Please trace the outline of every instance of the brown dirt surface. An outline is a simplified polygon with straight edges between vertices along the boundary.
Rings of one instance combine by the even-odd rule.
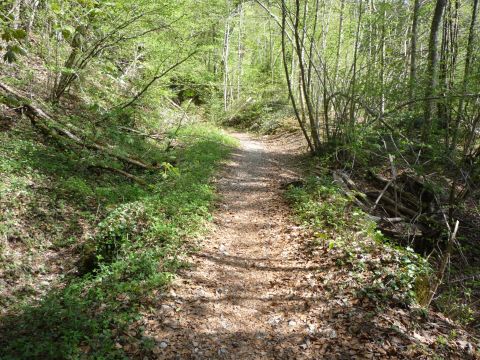
[[[301,146],[297,138],[291,138],[288,143],[277,140],[254,139],[244,134],[235,134],[241,143],[217,181],[220,197],[211,232],[200,244],[200,250],[191,256],[192,267],[181,272],[169,289],[158,297],[156,306],[152,306],[141,321],[145,336],[156,340],[150,358],[169,359],[375,359],[433,358],[435,353],[446,353],[448,358],[473,358],[474,349],[466,334],[457,329],[451,347],[438,342],[439,333],[449,335],[455,327],[450,321],[437,316],[429,321],[418,325],[409,310],[397,307],[378,309],[373,303],[356,298],[349,284],[354,282],[349,271],[336,265],[335,253],[319,252],[314,254],[306,250],[308,233],[293,221],[290,210],[283,197],[284,185],[299,177],[302,156],[290,151]]]

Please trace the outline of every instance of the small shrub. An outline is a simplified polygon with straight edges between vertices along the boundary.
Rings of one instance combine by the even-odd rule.
[[[75,198],[84,199],[92,196],[94,193],[92,189],[89,185],[84,179],[76,177],[70,177],[64,181],[60,186],[65,194]]]

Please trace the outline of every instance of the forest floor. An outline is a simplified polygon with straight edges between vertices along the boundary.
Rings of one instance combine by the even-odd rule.
[[[352,285],[352,272],[338,265],[338,257],[335,252],[311,252],[307,245],[308,231],[296,224],[283,195],[285,185],[300,177],[303,156],[300,151],[292,152],[292,144],[298,148],[298,142],[294,141],[287,145],[274,140],[254,139],[244,134],[233,134],[242,144],[232,155],[231,160],[216,181],[220,197],[210,234],[201,240],[198,251],[191,254],[191,266],[180,273],[167,292],[158,294],[158,303],[145,314],[142,323],[145,335],[154,339],[157,345],[153,352],[160,359],[320,359],[381,358],[444,358],[475,358],[474,349],[467,334],[439,314],[425,318],[401,306],[389,305],[381,309],[373,303],[359,299]]]

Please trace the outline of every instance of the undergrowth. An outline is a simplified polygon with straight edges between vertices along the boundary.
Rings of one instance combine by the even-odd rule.
[[[259,97],[243,97],[234,102],[228,110],[225,110],[222,102],[217,98],[212,98],[208,105],[209,116],[221,125],[260,134],[274,134],[282,132],[293,132],[297,130],[298,124],[294,118],[294,114],[288,103],[287,99],[280,97],[276,94],[275,96],[267,97],[257,96]]]
[[[112,175],[97,175],[81,165],[88,160],[86,152],[84,158],[39,145],[32,141],[22,140],[3,134],[1,151],[5,155],[0,162],[2,173],[8,174],[8,180],[2,184],[0,191],[12,199],[2,201],[2,237],[7,240],[0,253],[3,265],[9,260],[15,239],[33,252],[43,248],[69,247],[81,252],[80,275],[67,277],[64,284],[52,288],[36,302],[27,297],[23,300],[14,294],[3,305],[9,305],[9,311],[2,315],[0,331],[0,359],[76,359],[80,358],[113,359],[128,358],[120,344],[132,339],[147,353],[154,342],[140,334],[129,331],[129,325],[140,317],[140,312],[154,294],[168,283],[177,269],[185,265],[179,259],[183,243],[202,232],[204,225],[210,218],[210,209],[215,196],[210,180],[215,169],[236,144],[233,140],[216,128],[208,125],[195,125],[181,129],[176,138],[179,144],[168,156],[176,159],[175,168],[166,173],[144,175],[149,181],[148,187],[131,183]],[[56,214],[44,212],[50,223],[58,225],[58,229],[42,232],[44,238],[32,235],[28,240],[22,230],[15,234],[19,216],[14,209],[33,209],[56,207]],[[71,223],[93,227],[85,240],[79,246],[78,231],[67,231]],[[61,216],[65,221],[52,221],[56,216]],[[39,198],[50,203],[37,204]],[[12,274],[14,282],[20,276]],[[35,224],[39,221],[29,214]],[[47,193],[39,197],[38,193],[43,191]]]
[[[370,220],[366,214],[356,208],[352,200],[345,196],[335,184],[331,176],[325,174],[320,177],[309,177],[303,187],[290,187],[286,194],[287,200],[291,203],[298,220],[313,233],[311,246],[323,248],[335,255],[337,265],[356,274],[354,277],[357,281],[357,296],[361,298],[368,298],[381,306],[393,302],[401,306],[409,306],[418,302],[425,293],[424,279],[428,276],[431,270],[427,262],[410,248],[402,248],[393,244],[376,228],[376,224]]]

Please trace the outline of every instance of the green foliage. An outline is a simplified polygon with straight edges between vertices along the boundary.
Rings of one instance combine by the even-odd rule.
[[[237,106],[234,106],[226,115],[227,118],[226,125],[231,125],[241,127],[247,129],[252,127],[258,120],[264,112],[264,105],[260,102],[250,101],[245,104],[242,99]]]
[[[471,325],[475,323],[476,319],[475,299],[473,295],[474,290],[478,285],[478,284],[466,283],[461,286],[451,286],[439,295],[435,302],[435,307],[444,314],[464,325]]]
[[[93,195],[94,193],[91,187],[87,183],[84,179],[78,177],[72,176],[65,180],[60,186],[65,192],[67,196],[71,196],[78,199],[84,199]]]
[[[411,249],[396,248],[390,261],[396,264],[395,270],[379,268],[375,270],[372,279],[372,283],[367,285],[361,289],[360,294],[375,300],[388,301],[393,299],[401,304],[409,305],[419,300],[420,293],[423,289],[418,288],[418,280],[425,277],[430,274],[430,268],[427,262],[423,259]]]
[[[342,196],[338,189],[330,178],[323,178],[313,177],[308,179],[305,186],[300,188],[292,187],[286,194],[287,198],[292,204],[299,217],[306,225],[320,229],[326,227],[332,229],[337,229],[346,227],[349,215],[347,211],[349,200]]]
[[[4,50],[5,52],[3,56],[3,61],[10,63],[17,61],[17,55],[26,55],[26,50],[22,47],[21,42],[26,39],[27,35],[26,31],[23,29],[17,29],[13,27],[11,23],[12,19],[8,17],[8,21],[2,20],[0,17],[0,36],[6,45],[0,44],[0,51]]]
[[[359,297],[368,297],[380,305],[393,301],[403,305],[409,305],[417,301],[418,284],[417,279],[424,278],[430,274],[430,268],[426,260],[409,248],[403,248],[390,244],[388,240],[365,215],[361,210],[356,209],[351,200],[344,196],[329,176],[308,178],[304,187],[292,187],[287,191],[286,196],[293,208],[299,220],[313,232],[312,246],[322,247],[328,251],[338,251],[337,264],[342,267],[349,266],[353,271],[363,275],[357,290]],[[372,260],[379,257],[380,263]]]
[[[37,304],[19,304],[15,313],[3,318],[2,334],[8,327],[9,337],[1,337],[2,359],[35,359],[96,358],[113,359],[124,358],[123,350],[116,346],[118,334],[139,318],[139,311],[145,299],[170,281],[175,270],[184,265],[176,259],[184,241],[202,231],[205,223],[210,217],[210,207],[215,194],[209,182],[214,170],[235,145],[234,141],[212,126],[200,125],[184,128],[178,134],[178,140],[184,145],[174,151],[178,161],[178,175],[159,178],[148,190],[136,191],[137,185],[130,185],[130,190],[117,188],[121,183],[111,183],[109,193],[127,190],[131,193],[122,200],[110,195],[100,202],[112,208],[96,226],[96,235],[83,246],[84,260],[93,259],[83,277],[71,278],[65,288],[53,290]],[[99,196],[100,190],[91,185],[92,179],[71,175],[58,183],[58,193],[79,202],[83,196],[92,197]],[[149,342],[139,332],[135,337],[148,355]],[[12,171],[23,171],[21,167],[12,166],[2,161],[2,168]],[[66,167],[63,171],[73,173],[75,169]],[[56,170],[48,166],[49,171]]]
[[[318,121],[321,147],[345,167],[366,166],[374,159],[395,152],[419,174],[445,169],[445,163],[467,164],[461,158],[470,152],[475,166],[477,98],[466,99],[461,109],[458,96],[436,102],[449,108],[444,120],[439,114],[431,139],[422,144],[415,140],[422,125],[422,100],[401,112],[395,106],[409,99],[408,56],[427,46],[432,3],[421,6],[417,51],[413,52],[405,46],[406,24],[411,24],[410,4],[342,2],[342,15],[336,2],[322,4],[316,11],[305,11],[297,23],[304,30],[306,48],[296,50],[289,43],[283,55],[277,23],[280,8],[265,2],[274,17],[254,2],[207,0],[178,2],[163,0],[73,1],[47,0],[12,9],[13,0],[0,4],[0,51],[5,62],[12,63],[2,78],[34,97],[34,101],[53,114],[60,124],[82,138],[104,145],[115,155],[140,159],[153,169],[145,171],[130,167],[116,157],[34,135],[28,130],[0,133],[0,171],[5,179],[0,184],[0,237],[0,261],[11,284],[36,272],[34,255],[56,247],[81,256],[81,278],[68,278],[66,287],[37,294],[33,286],[18,290],[18,299],[26,300],[6,322],[13,334],[0,342],[9,358],[82,358],[121,358],[125,355],[115,342],[122,330],[138,317],[143,298],[168,282],[180,264],[176,259],[183,240],[196,235],[210,215],[210,205],[215,195],[208,181],[216,165],[235,144],[212,126],[192,126],[176,131],[178,125],[196,121],[205,112],[218,122],[268,134],[283,127],[283,119],[293,118],[286,89],[282,55],[290,67],[293,93],[305,122],[309,122],[296,54],[301,54],[311,76],[307,84],[313,100],[313,121]],[[310,178],[303,188],[291,188],[287,195],[301,222],[313,230],[313,245],[341,254],[336,263],[360,274],[369,273],[358,294],[385,302],[401,294],[399,301],[408,304],[426,288],[427,265],[408,249],[396,249],[334,185],[330,177]],[[478,93],[478,72],[472,71],[464,83],[462,75],[470,16],[463,5],[455,18],[457,30],[451,45],[441,47],[453,53],[441,60],[447,65],[438,93]],[[419,55],[413,97],[424,92],[426,61]],[[450,308],[447,300],[438,304],[467,322],[471,321],[468,304]],[[136,95],[153,79],[157,80],[130,108],[121,107]],[[451,138],[458,120],[458,141],[449,148],[444,140]],[[170,66],[190,52],[196,54],[177,69]],[[3,95],[1,101],[18,110],[21,105]],[[115,170],[128,171],[138,184],[116,174]],[[368,263],[373,251],[383,261],[379,266]],[[287,34],[294,36],[292,12],[288,17]],[[0,303],[11,308],[17,295]],[[41,299],[36,307],[27,301],[35,297]],[[186,102],[206,108],[187,109]],[[445,40],[451,25],[445,20]],[[319,5],[306,0],[306,9]],[[286,1],[286,8],[293,10],[294,2]],[[150,345],[137,334],[146,350]],[[471,60],[478,58],[477,47]],[[310,38],[316,43],[308,49]]]

